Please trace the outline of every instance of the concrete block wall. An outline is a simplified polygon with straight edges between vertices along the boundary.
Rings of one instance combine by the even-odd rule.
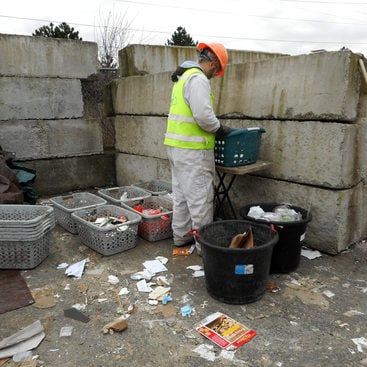
[[[68,191],[115,183],[114,155],[104,155],[100,122],[95,119],[83,117],[83,100],[81,80],[97,72],[97,44],[89,42],[39,37],[20,36],[0,34],[0,145],[4,151],[14,152],[17,159],[23,161],[25,166],[36,169],[37,173],[35,188],[39,194],[57,194]]]
[[[237,177],[231,193],[237,213],[243,205],[265,202],[284,202],[310,209],[314,218],[307,228],[306,241],[309,246],[331,254],[336,254],[367,235],[367,222],[363,214],[367,208],[365,179],[367,151],[365,147],[366,115],[367,107],[366,98],[362,92],[360,71],[358,65],[359,56],[349,51],[340,51],[288,57],[280,57],[229,65],[224,77],[211,80],[216,99],[215,108],[223,123],[236,128],[259,126],[265,128],[259,158],[273,162],[271,169],[251,175]],[[172,84],[169,71],[138,76],[123,77],[113,82],[112,109],[115,113],[116,147],[118,151],[116,162],[117,183],[123,186],[137,181],[159,178],[170,180],[170,172],[163,142]],[[138,70],[140,65],[126,66],[130,70]]]

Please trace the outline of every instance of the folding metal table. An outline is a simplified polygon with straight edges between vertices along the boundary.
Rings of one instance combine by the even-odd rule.
[[[228,204],[234,219],[237,219],[237,217],[230,198],[229,193],[235,180],[237,176],[240,176],[264,170],[271,166],[271,162],[262,161],[258,161],[254,163],[245,166],[229,167],[216,165],[216,171],[219,179],[219,183],[215,186],[215,194],[214,199],[216,203],[216,208],[214,217],[216,218],[220,217],[220,213],[222,212],[224,217],[224,202],[226,201]],[[225,179],[228,174],[230,178],[228,183],[226,186]]]

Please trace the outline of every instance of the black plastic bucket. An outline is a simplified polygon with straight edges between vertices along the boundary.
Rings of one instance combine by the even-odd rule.
[[[256,224],[273,224],[279,235],[278,243],[274,247],[271,262],[270,273],[288,273],[297,269],[299,265],[301,252],[302,243],[301,243],[304,238],[308,222],[310,222],[312,218],[311,213],[300,207],[291,205],[289,207],[302,215],[302,220],[286,222],[270,221],[254,218],[247,215],[251,207],[255,206],[259,206],[266,212],[272,212],[274,208],[280,205],[279,203],[261,203],[248,205],[240,209],[240,216],[244,219]]]
[[[214,298],[225,303],[236,304],[244,304],[254,302],[260,299],[266,291],[266,287],[268,282],[272,251],[274,246],[278,240],[278,234],[271,230],[270,226],[261,224],[253,223],[243,220],[226,220],[211,223],[202,227],[198,230],[197,239],[201,247],[205,275],[206,287],[209,294]],[[250,249],[245,249],[229,248],[232,238],[238,234],[246,232],[251,226],[253,229],[255,247]]]

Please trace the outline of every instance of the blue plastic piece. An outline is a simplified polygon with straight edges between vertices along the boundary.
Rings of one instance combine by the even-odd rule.
[[[182,307],[181,308],[181,315],[184,316],[188,316],[192,313],[192,309],[190,305],[186,305]]]

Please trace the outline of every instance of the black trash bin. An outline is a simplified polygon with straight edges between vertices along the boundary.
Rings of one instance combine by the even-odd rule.
[[[214,222],[199,228],[197,235],[197,240],[201,246],[206,285],[209,294],[214,298],[225,303],[236,304],[244,304],[254,302],[260,299],[265,292],[268,281],[271,258],[273,248],[278,240],[278,234],[271,230],[270,226],[262,224],[254,223],[243,220],[225,220],[223,221]],[[254,237],[254,243],[256,247],[248,249],[234,248],[229,248],[232,238],[238,234],[246,232],[252,226]]]
[[[278,243],[274,247],[271,262],[270,273],[288,273],[297,269],[299,265],[302,245],[301,243],[305,235],[307,224],[311,221],[312,217],[310,212],[298,206],[288,205],[290,209],[294,210],[302,215],[302,219],[298,221],[281,222],[258,219],[248,216],[251,207],[255,206],[259,206],[266,212],[272,212],[276,207],[282,205],[278,203],[261,203],[248,205],[240,209],[240,217],[253,223],[264,224],[273,224],[279,235]]]

